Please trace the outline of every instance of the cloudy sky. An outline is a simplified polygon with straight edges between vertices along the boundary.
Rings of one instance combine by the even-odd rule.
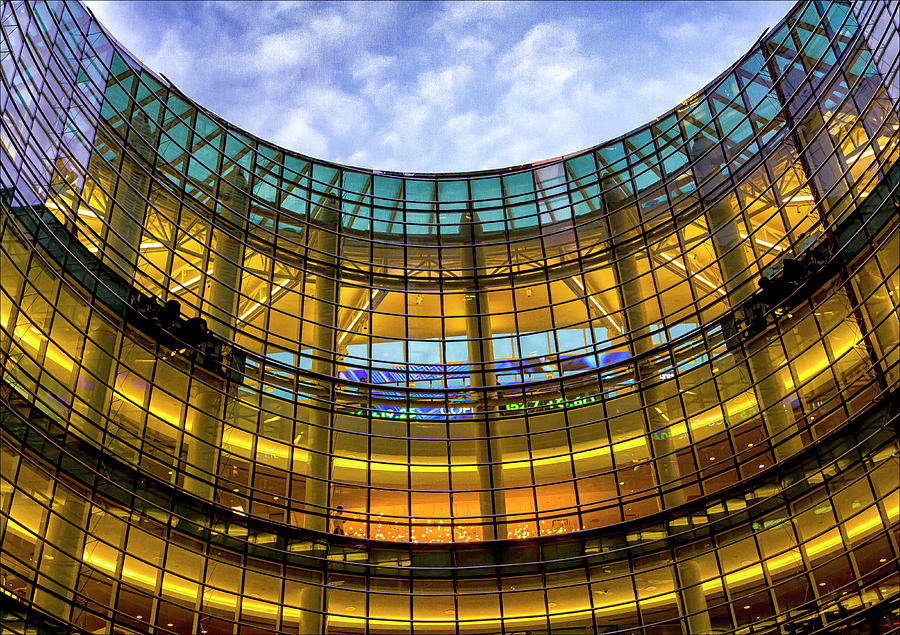
[[[397,171],[465,171],[526,163],[566,154],[619,135],[655,117],[695,92],[733,62],[786,13],[793,2],[535,2],[442,3],[262,2],[108,2],[89,0],[88,5],[114,36],[149,67],[164,75],[196,101],[249,132],[304,154],[358,166]]]

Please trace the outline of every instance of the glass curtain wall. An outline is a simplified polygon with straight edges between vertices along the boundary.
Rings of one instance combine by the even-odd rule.
[[[0,519],[3,590],[79,628],[227,632],[507,632],[638,627],[722,632],[786,622],[821,626],[897,599],[898,504],[896,425],[898,342],[898,6],[814,1],[801,3],[710,85],[641,129],[562,159],[489,172],[403,175],[330,164],[271,145],[215,117],[129,55],[79,3],[5,3],[2,9],[2,217],[0,223],[0,384],[4,435]]]

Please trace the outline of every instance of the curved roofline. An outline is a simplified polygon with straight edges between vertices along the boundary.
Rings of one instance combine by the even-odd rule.
[[[783,27],[806,0],[797,0],[786,14],[773,26],[766,28],[752,45],[736,60],[709,82],[694,92],[688,97],[653,119],[608,140],[565,154],[532,162],[503,167],[454,172],[430,172],[382,170],[351,165],[317,157],[284,147],[232,123],[190,97],[166,76],[151,69],[118,40],[85,3],[81,3],[119,54],[153,76],[155,80],[172,90],[192,106],[226,129],[234,131],[254,141],[271,147],[285,154],[304,160],[361,173],[398,178],[430,180],[452,180],[463,178],[499,176],[557,164],[617,143],[674,114],[682,107],[690,105],[700,96],[716,88],[722,80],[752,54],[755,48],[766,35]]]

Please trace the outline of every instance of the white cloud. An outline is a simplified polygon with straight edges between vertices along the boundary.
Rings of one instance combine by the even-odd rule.
[[[354,37],[359,27],[347,21],[337,13],[310,20],[301,27],[266,34],[262,36],[254,56],[257,68],[263,72],[276,72],[292,66],[303,66],[320,63],[327,51]]]
[[[690,42],[696,40],[701,34],[701,28],[697,23],[688,21],[677,24],[665,24],[659,30],[660,35],[667,40],[682,42]],[[710,25],[707,25],[705,31],[710,32]]]
[[[300,108],[293,108],[283,114],[284,125],[274,134],[272,140],[282,146],[298,150],[306,154],[321,156],[327,156],[329,149],[328,138],[312,126],[307,112]]]
[[[470,35],[459,37],[452,41],[457,52],[468,57],[476,59],[485,57],[494,51],[495,47],[494,43],[490,40],[485,38],[480,38]]]
[[[352,70],[352,75],[355,79],[368,80],[380,77],[388,69],[396,62],[396,57],[376,54],[368,54],[356,60]]]
[[[321,125],[338,134],[356,133],[365,126],[367,110],[365,102],[358,97],[330,86],[312,86],[301,92],[299,100],[302,108],[306,110],[314,117],[321,121]]]
[[[768,7],[736,10],[736,2],[701,10],[689,5],[660,4],[647,11],[641,4],[459,3],[422,4],[312,3],[110,3],[87,0],[103,21],[145,64],[167,75],[193,99],[255,134],[303,153],[378,169],[438,171],[480,169],[536,161],[593,145],[657,116],[697,90],[748,47],[757,33],[756,13],[784,11]]]
[[[429,102],[443,108],[448,108],[456,101],[462,91],[466,88],[474,73],[472,67],[465,65],[457,65],[452,67],[427,71],[418,76],[418,92],[420,96]]]
[[[197,63],[197,54],[183,42],[177,30],[170,28],[165,31],[160,39],[157,50],[149,56],[144,56],[142,61],[153,70],[163,73],[178,85],[185,87],[190,80]]]
[[[256,64],[262,72],[271,71],[278,71],[308,59],[310,54],[316,52],[310,34],[304,29],[293,29],[291,30],[267,35],[262,38],[254,57]]]

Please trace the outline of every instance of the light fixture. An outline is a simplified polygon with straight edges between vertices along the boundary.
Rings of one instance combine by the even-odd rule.
[[[270,295],[264,295],[260,300],[255,302],[239,316],[238,320],[245,321],[250,315],[254,313],[269,299]],[[277,293],[282,290],[289,281],[289,279],[285,279],[277,285],[273,290],[271,296],[272,300],[274,300]]]
[[[338,345],[340,345],[347,336],[352,330],[360,318],[364,313],[369,306],[371,302],[371,296],[366,302],[362,308],[358,311],[356,315],[347,328],[341,335],[338,340]]]
[[[197,274],[197,275],[170,289],[170,292],[174,293],[186,288],[191,285],[197,282],[201,279],[203,274]],[[214,269],[210,268],[206,272],[207,275],[211,274]]]
[[[621,335],[623,331],[596,299],[592,294],[587,294],[585,287],[577,276],[572,276],[571,279],[582,291],[591,303],[596,306],[617,331]]]
[[[703,283],[708,287],[720,294],[720,295],[724,296],[727,294],[723,290],[702,276],[689,271],[683,264],[664,253],[660,253],[660,255],[672,264],[684,270],[688,275],[693,277]]]
[[[782,247],[773,243],[768,242],[758,238],[753,237],[753,240],[757,243],[766,247],[773,248],[779,251],[785,251],[785,248]],[[740,238],[747,239],[749,235],[740,232]]]

